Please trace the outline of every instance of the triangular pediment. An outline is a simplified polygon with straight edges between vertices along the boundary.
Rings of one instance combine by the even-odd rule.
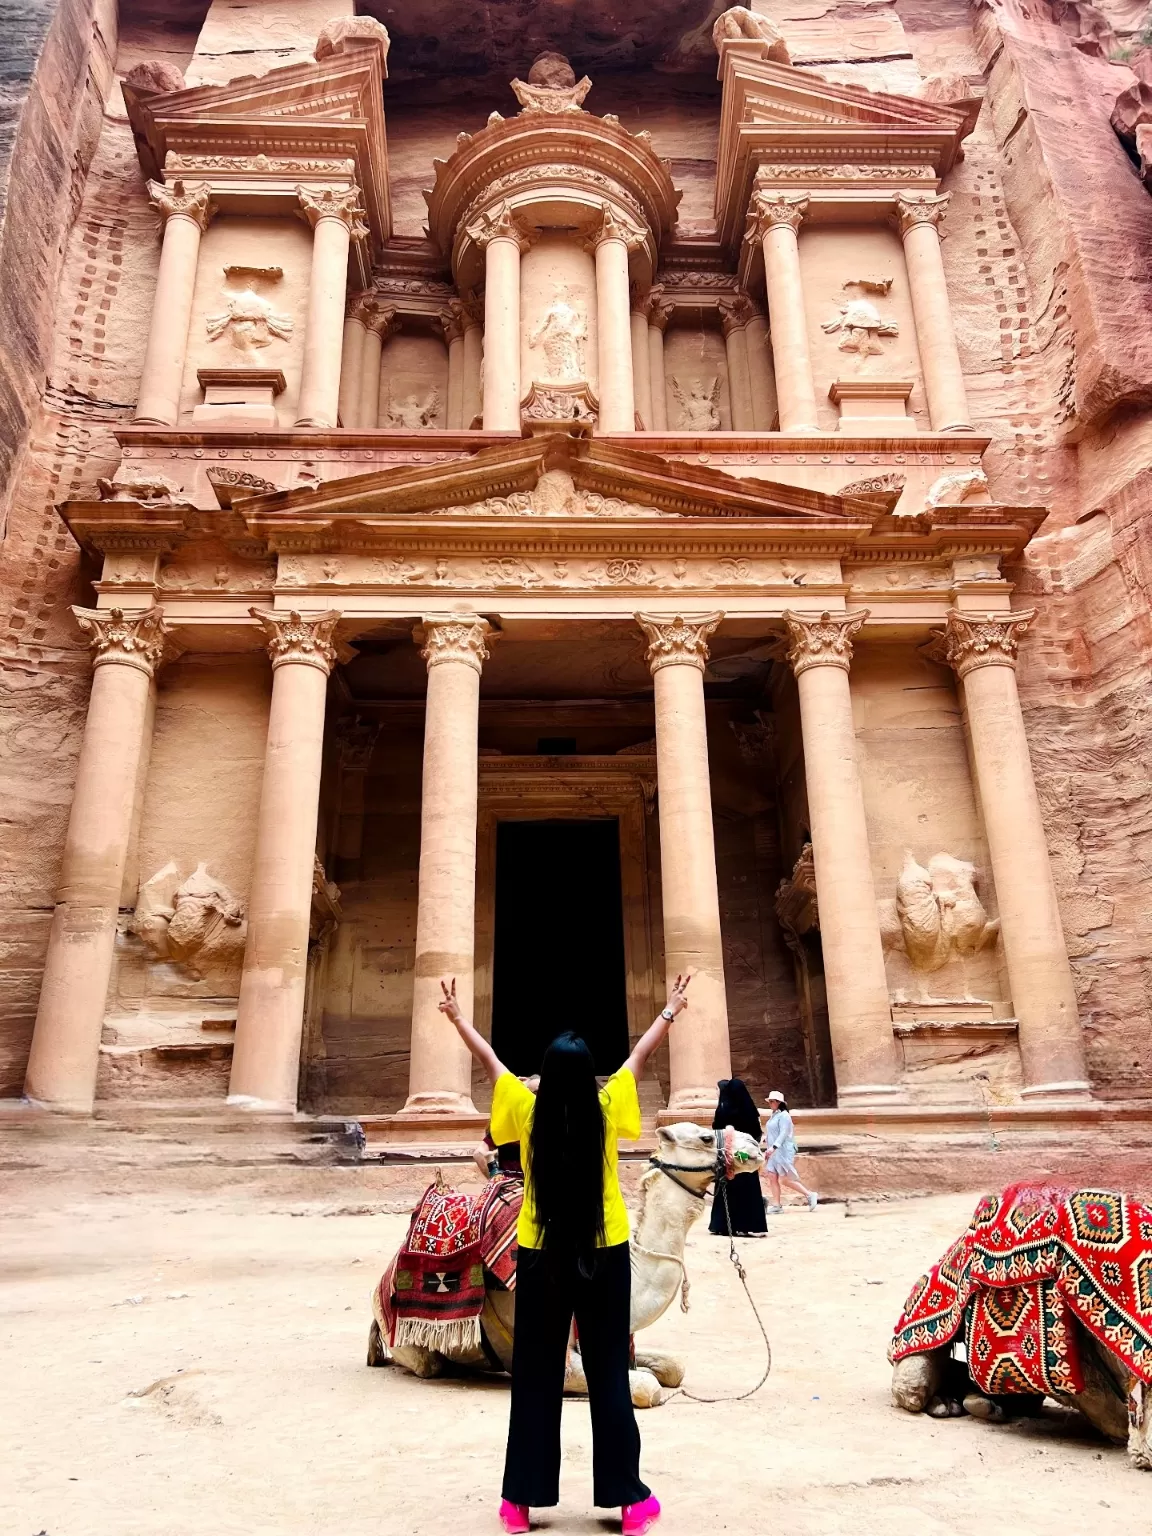
[[[220,185],[227,196],[229,182],[245,175],[316,181],[325,178],[324,167],[352,162],[351,176],[362,192],[374,246],[391,236],[391,215],[383,100],[384,67],[379,49],[355,48],[323,59],[293,64],[258,77],[243,77],[219,85],[202,85],[162,94],[144,94],[125,84],[124,95],[144,176],[161,181],[177,174]]]
[[[829,81],[819,75],[769,61],[745,60],[736,67],[733,83],[737,92],[734,103],[741,121],[775,122],[797,126],[809,123],[837,126],[910,128],[950,135],[957,132],[964,126],[964,114],[956,109],[913,98],[876,92],[857,86]]]
[[[296,524],[335,530],[342,522],[366,523],[416,517],[498,520],[569,520],[622,522],[752,519],[841,526],[872,523],[877,513],[873,503],[773,481],[735,478],[719,470],[669,461],[656,455],[592,439],[556,433],[486,449],[468,458],[391,469],[233,502],[233,507],[258,537],[269,537]]]

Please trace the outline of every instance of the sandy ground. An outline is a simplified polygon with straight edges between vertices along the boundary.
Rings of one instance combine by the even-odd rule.
[[[377,1536],[381,1533],[493,1533],[507,1412],[505,1380],[425,1382],[364,1364],[370,1289],[405,1229],[402,1216],[375,1214],[352,1196],[345,1205],[230,1191],[181,1198],[43,1191],[30,1182],[10,1193],[0,1225],[0,1536]],[[890,1406],[884,1349],[909,1284],[965,1223],[976,1195],[791,1211],[774,1220],[768,1241],[742,1243],[751,1283],[774,1341],[775,1365],[768,1385],[751,1401],[706,1407],[680,1399],[641,1415],[644,1474],[665,1503],[664,1536],[775,1529],[793,1536],[930,1536],[959,1529],[1034,1533],[1147,1529],[1152,1477],[1130,1468],[1125,1455],[1058,1417],[1013,1427],[905,1416]],[[748,1388],[761,1372],[760,1341],[721,1242],[697,1227],[688,1243],[693,1305],[687,1317],[674,1310],[644,1337],[686,1358],[690,1385],[702,1393]],[[590,1507],[590,1437],[585,1403],[565,1407],[562,1505],[541,1513],[540,1529],[585,1533],[619,1530],[618,1521]]]

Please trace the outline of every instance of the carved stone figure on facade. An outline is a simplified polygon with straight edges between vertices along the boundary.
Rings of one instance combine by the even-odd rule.
[[[100,477],[96,480],[99,499],[106,501],[134,501],[142,505],[155,504],[169,505],[182,489],[166,476],[152,470],[122,465],[111,478]]]
[[[672,391],[680,407],[678,425],[681,430],[700,432],[718,431],[722,426],[719,412],[720,380],[717,375],[708,380],[683,382],[673,375],[670,380]]]
[[[244,907],[224,883],[210,875],[203,860],[182,884],[177,867],[172,861],[141,885],[130,930],[141,938],[157,959],[182,964],[194,980],[200,980],[208,969],[235,968],[242,959],[247,932]]]
[[[946,473],[933,481],[925,496],[925,506],[930,509],[959,504],[973,496],[988,491],[989,483],[985,472],[980,468]]]
[[[837,315],[830,320],[822,323],[821,329],[829,334],[840,333],[839,350],[856,354],[862,359],[884,353],[879,338],[897,336],[900,332],[898,322],[882,316],[874,303],[861,295],[852,296],[850,289],[860,289],[864,293],[873,292],[887,294],[892,286],[892,278],[864,278],[847,281],[843,284],[844,297]]]
[[[547,367],[543,382],[577,382],[585,379],[584,345],[587,339],[587,326],[585,318],[560,289],[546,311],[542,320],[529,335],[529,346],[543,351]]]
[[[391,399],[385,413],[383,425],[387,427],[414,430],[424,429],[435,426],[441,407],[440,393],[432,388],[422,397],[414,394],[398,399]]]
[[[714,44],[719,52],[722,43],[729,41],[752,41],[764,43],[767,49],[765,57],[776,63],[791,64],[791,59],[781,32],[769,18],[742,6],[736,6],[728,9],[719,16],[713,27],[712,36]]]
[[[903,866],[896,883],[896,899],[879,901],[882,938],[886,949],[903,949],[915,970],[937,971],[954,959],[974,954],[994,943],[999,930],[999,920],[990,919],[976,891],[976,866],[943,852],[932,856],[924,868],[910,852],[906,852]]]
[[[284,274],[280,267],[229,266],[224,269],[226,280],[242,284],[239,290],[225,288],[225,309],[218,314],[206,316],[205,325],[209,340],[217,341],[227,333],[234,348],[242,352],[268,347],[275,339],[286,340],[293,335],[294,323],[290,316],[277,311],[269,300],[257,290],[257,284],[278,282]]]
[[[545,51],[538,56],[530,68],[527,83],[515,78],[511,83],[511,88],[521,106],[523,115],[569,113],[583,111],[582,104],[593,84],[586,75],[578,82],[568,60],[564,55],[551,51]]]

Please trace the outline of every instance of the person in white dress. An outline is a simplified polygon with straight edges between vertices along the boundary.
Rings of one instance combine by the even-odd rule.
[[[817,1209],[818,1195],[807,1189],[796,1176],[795,1163],[797,1148],[793,1121],[783,1093],[774,1090],[768,1097],[769,1116],[765,1126],[762,1144],[768,1156],[764,1167],[771,1193],[771,1199],[767,1207],[768,1214],[779,1214],[783,1208],[781,1185],[787,1185],[805,1196],[810,1210]]]

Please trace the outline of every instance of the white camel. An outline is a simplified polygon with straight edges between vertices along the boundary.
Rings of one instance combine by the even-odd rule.
[[[688,1281],[684,1258],[686,1235],[702,1213],[705,1192],[716,1171],[717,1133],[688,1122],[658,1129],[658,1150],[641,1182],[632,1238],[631,1330],[634,1334],[658,1321],[678,1296],[687,1311]],[[423,1378],[441,1375],[446,1364],[480,1370],[494,1369],[489,1355],[480,1347],[444,1352],[403,1345],[389,1350],[382,1339],[378,1314],[370,1327],[367,1364],[382,1365],[392,1362]],[[638,1409],[660,1405],[683,1380],[684,1367],[678,1358],[665,1352],[636,1350],[634,1369],[629,1373],[632,1402]],[[487,1343],[503,1370],[511,1370],[515,1293],[488,1287],[480,1324]],[[732,1131],[731,1152],[743,1172],[760,1169],[764,1155],[754,1138]],[[564,1390],[572,1395],[588,1392],[579,1351],[572,1349]]]

